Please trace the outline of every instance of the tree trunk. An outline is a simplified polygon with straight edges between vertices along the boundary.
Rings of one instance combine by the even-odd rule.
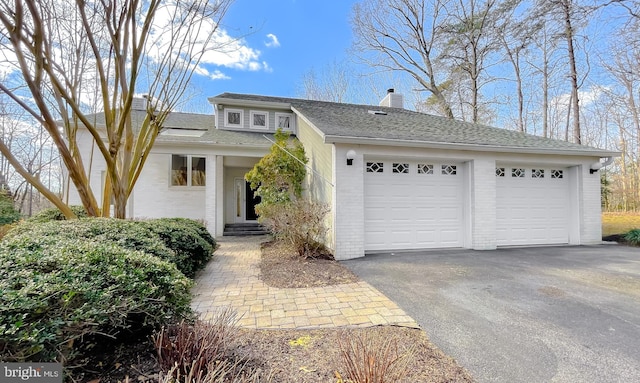
[[[572,89],[571,94],[571,107],[573,115],[573,132],[572,136],[575,143],[581,144],[580,115],[578,92],[579,87],[574,48],[574,34],[571,17],[572,4],[573,0],[564,0],[562,4],[565,26],[565,35],[567,43],[568,57],[570,69],[570,77]]]
[[[53,203],[62,213],[67,219],[71,219],[76,218],[76,216],[67,204],[65,204],[59,197],[59,196],[52,192],[40,182],[40,180],[25,169],[22,165],[11,152],[1,139],[0,142],[0,151],[14,168],[29,184],[34,186],[39,192]]]

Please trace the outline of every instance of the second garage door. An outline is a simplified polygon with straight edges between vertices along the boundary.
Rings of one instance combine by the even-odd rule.
[[[365,251],[372,251],[453,247],[462,247],[464,230],[463,219],[463,187],[462,166],[457,163],[430,161],[399,161],[376,160],[365,162]]]
[[[497,246],[524,245],[564,244],[569,243],[569,220],[570,214],[569,191],[569,185],[566,168],[533,167],[523,166],[501,166],[496,168]]]

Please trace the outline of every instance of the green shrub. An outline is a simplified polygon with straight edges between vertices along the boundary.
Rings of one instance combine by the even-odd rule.
[[[104,336],[115,337],[134,332],[144,332],[167,323],[170,318],[190,317],[190,280],[177,270],[175,266],[152,255],[126,249],[109,242],[90,241],[54,236],[37,235],[31,238],[24,236],[12,238],[0,244],[0,335],[0,361],[63,361],[72,357],[84,339]]]
[[[184,268],[185,275],[194,275],[195,272],[205,267],[207,263],[211,258],[215,247],[215,241],[202,225],[195,221],[186,219],[176,218],[162,218],[143,221],[151,231],[157,234],[167,247],[175,252],[178,259],[187,260],[189,261]]]
[[[0,226],[11,224],[20,220],[21,219],[21,215],[19,211],[15,209],[12,197],[8,191],[4,189],[0,189]]]
[[[214,248],[216,247],[216,242],[207,229],[203,224],[198,221],[193,219],[181,218],[160,218],[151,220],[153,222],[167,222],[173,225],[193,230],[203,239],[208,243]]]
[[[640,246],[640,229],[633,229],[625,234],[624,236],[624,240],[631,245],[636,246]]]
[[[27,220],[30,222],[40,222],[59,221],[66,220],[66,218],[58,208],[49,208],[41,211]],[[87,217],[88,216],[83,206],[72,205],[70,207],[74,214],[79,218]]]
[[[40,236],[55,236],[67,238],[84,238],[92,241],[113,243],[130,250],[137,250],[160,257],[175,264],[179,270],[189,277],[193,277],[196,271],[204,267],[211,257],[212,246],[208,244],[207,239],[215,242],[203,226],[192,220],[171,220],[167,219],[155,220],[151,223],[146,221],[134,221],[111,218],[85,218],[76,220],[68,221],[33,222],[29,220],[10,231],[7,235],[7,239],[23,236],[29,237]],[[173,235],[160,235],[159,229],[171,227]],[[182,241],[191,243],[191,246],[178,246]],[[207,252],[208,256],[202,255]]]

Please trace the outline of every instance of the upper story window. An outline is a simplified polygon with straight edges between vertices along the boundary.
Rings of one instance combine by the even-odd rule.
[[[243,110],[239,109],[225,109],[224,114],[224,125],[227,127],[233,127],[242,128],[243,120]]]
[[[250,126],[251,128],[262,129],[268,129],[269,125],[268,117],[268,112],[260,111],[251,111],[250,114]]]
[[[171,155],[171,167],[170,186],[206,186],[206,158],[203,156],[179,155]]]
[[[275,115],[276,129],[289,130],[291,130],[290,131],[294,129],[294,123],[293,114],[291,113],[275,113]]]

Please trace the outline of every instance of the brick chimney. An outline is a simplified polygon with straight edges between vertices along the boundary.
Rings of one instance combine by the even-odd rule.
[[[133,110],[146,111],[148,99],[147,101],[147,95],[144,95],[140,97],[133,97],[131,108]]]
[[[398,108],[403,108],[403,98],[402,94],[395,93],[395,89],[391,88],[387,90],[387,95],[380,101],[379,106]]]

